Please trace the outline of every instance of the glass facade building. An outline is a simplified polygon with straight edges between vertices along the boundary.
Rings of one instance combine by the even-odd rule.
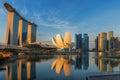
[[[108,34],[108,48],[109,50],[113,48],[113,31],[109,31]]]
[[[98,37],[98,43],[95,44],[99,45],[95,47],[98,47],[98,50],[101,51],[107,50],[108,45],[107,47],[108,44],[107,39],[107,33],[103,32],[101,32]]]
[[[36,42],[36,27],[38,27],[34,24],[28,23],[28,28],[27,41],[28,45],[29,44],[33,42]]]
[[[78,49],[82,49],[82,34],[75,34],[75,48]]]
[[[89,50],[89,38],[88,34],[84,33],[86,34],[83,34],[83,50]]]
[[[35,24],[28,21],[21,16],[12,6],[7,3],[4,3],[5,8],[8,10],[8,19],[7,26],[6,37],[5,42],[6,46],[10,45],[15,46],[19,46],[17,45],[23,46],[21,45],[28,43],[26,42],[33,43],[31,42],[36,42],[36,25]]]
[[[7,45],[18,45],[18,29],[19,21],[20,17],[14,12],[8,12],[8,16],[7,29],[5,43]]]
[[[99,51],[98,50],[98,35],[95,40],[95,50]]]
[[[26,44],[27,38],[27,31],[28,23],[22,19],[20,19],[19,22],[18,37],[18,45],[23,46],[21,45]]]

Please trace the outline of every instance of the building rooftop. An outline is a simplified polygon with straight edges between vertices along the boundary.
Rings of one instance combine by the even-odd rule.
[[[36,24],[32,22],[27,20],[20,15],[15,9],[16,8],[14,8],[9,4],[5,2],[4,4],[5,8],[9,11],[7,12],[15,12],[20,18],[21,19],[22,19],[30,24],[37,26]]]

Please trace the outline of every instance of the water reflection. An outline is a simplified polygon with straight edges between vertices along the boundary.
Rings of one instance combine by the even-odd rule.
[[[69,76],[71,73],[71,66],[73,61],[71,56],[67,55],[63,55],[65,56],[58,56],[56,60],[54,60],[54,62],[52,64],[51,69],[54,70],[52,69],[57,68],[55,70],[57,74],[61,74],[60,73],[62,69],[64,70],[64,74],[65,76]]]
[[[82,53],[84,54],[80,53],[82,54],[76,56],[75,61],[75,69],[80,69],[81,70],[82,69],[87,70],[89,66],[89,56],[88,52]]]
[[[111,72],[119,71],[120,73],[120,62],[118,61],[114,61],[110,59],[106,59],[100,58],[96,59],[92,57],[99,56],[107,56],[110,54],[108,53],[101,53],[103,52],[97,53],[90,53],[84,52],[86,53],[81,53],[77,55],[51,55],[53,56],[45,55],[37,56],[39,55],[32,56],[34,55],[29,56],[29,58],[17,60],[10,62],[7,63],[2,66],[0,66],[0,68],[6,68],[6,70],[4,70],[0,71],[0,76],[0,80],[5,80],[5,76],[6,78],[6,80],[40,80],[85,80],[87,75],[89,74],[93,74],[97,72],[99,73],[107,72],[113,73]],[[2,73],[4,76],[1,75]]]
[[[21,60],[20,59],[17,63],[11,64],[6,65],[6,80],[28,80],[26,79],[31,80],[32,80],[36,78],[36,69],[35,62],[33,62],[29,61],[25,62]]]
[[[120,68],[119,64],[120,64],[120,62],[119,61],[115,61],[110,59],[106,59],[100,58],[101,59],[96,59],[96,61],[95,62],[98,67],[100,72],[114,72],[115,71],[114,68],[118,66]],[[100,57],[101,56],[107,56],[112,54],[108,53],[98,52],[100,53],[95,54]],[[119,70],[116,71],[120,71],[120,69]]]
[[[63,68],[64,74],[66,76],[70,76],[71,72],[71,66],[76,66],[73,68],[78,69],[83,70],[81,69],[87,70],[89,66],[89,55],[87,51],[86,53],[82,54],[82,53],[78,55],[74,55],[75,57],[75,58],[74,60],[72,55],[66,55],[58,56],[57,59],[54,60],[52,64],[51,69],[54,70],[55,68],[56,74],[60,74]]]

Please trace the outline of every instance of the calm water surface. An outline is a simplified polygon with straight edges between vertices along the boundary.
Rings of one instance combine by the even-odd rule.
[[[47,56],[49,55],[43,56],[30,56],[24,59],[16,60],[12,62],[9,62],[3,65],[0,65],[0,80],[28,80],[26,79],[33,80],[85,80],[87,75],[92,74],[94,74],[104,72],[116,72],[120,71],[120,62],[118,61],[112,61],[108,60],[98,59],[92,58],[95,57],[97,55],[93,52],[88,52],[90,53],[84,53],[77,55],[61,55]],[[99,53],[97,56],[99,56],[103,55],[103,53]]]

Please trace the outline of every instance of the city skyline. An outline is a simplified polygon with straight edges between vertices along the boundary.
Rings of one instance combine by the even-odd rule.
[[[45,0],[36,1],[30,0],[32,1],[23,0],[19,1],[13,0],[1,0],[0,3],[0,24],[1,30],[0,28],[0,33],[1,39],[0,37],[0,42],[4,42],[7,23],[7,12],[4,7],[2,3],[7,2],[13,6],[21,15],[27,19],[32,21],[38,25],[37,36],[37,41],[50,41],[51,39],[54,35],[59,33],[63,35],[65,33],[63,32],[70,31],[73,39],[72,41],[76,41],[74,39],[74,34],[77,33],[88,33],[90,37],[90,41],[94,41],[95,37],[101,32],[107,32],[113,30],[115,35],[115,36],[120,37],[119,34],[120,34],[119,30],[120,24],[119,26],[120,17],[119,13],[120,13],[119,7],[120,5],[120,1],[118,0],[114,1],[110,0],[103,1],[105,0],[97,1],[99,0],[77,0],[73,1],[63,0],[59,1],[51,0],[53,1]],[[21,5],[22,3],[22,7]]]

